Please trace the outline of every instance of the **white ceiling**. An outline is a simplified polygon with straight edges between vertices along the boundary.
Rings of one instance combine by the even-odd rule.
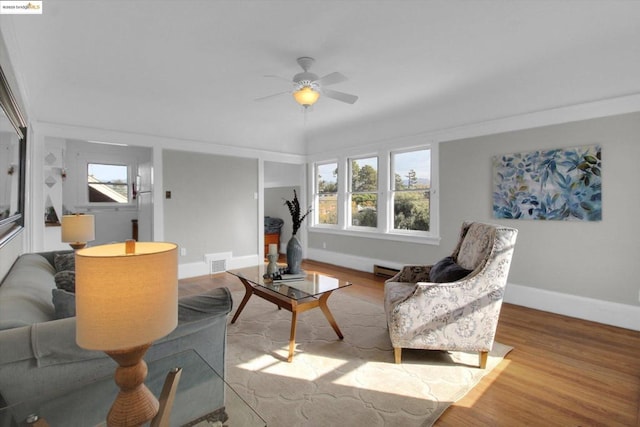
[[[302,154],[308,152],[308,143],[330,140],[343,135],[358,135],[357,129],[366,129],[383,139],[400,127],[408,134],[460,125],[562,106],[640,93],[640,1],[275,1],[56,1],[44,1],[42,16],[1,16],[1,30],[29,107],[31,120],[192,140]],[[300,55],[317,58],[312,71],[321,76],[338,70],[350,79],[331,88],[360,96],[353,106],[322,97],[307,115],[288,95],[262,102],[253,99],[289,89],[287,82],[263,76],[272,73],[288,78],[301,71],[295,61]]]

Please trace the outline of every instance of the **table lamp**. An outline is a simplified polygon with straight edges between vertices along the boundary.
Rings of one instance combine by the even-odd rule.
[[[74,214],[72,215],[63,215],[61,224],[62,232],[62,242],[69,243],[72,248],[76,250],[84,248],[89,241],[93,241],[95,237],[94,215],[78,214]]]
[[[152,420],[158,412],[159,401],[144,384],[147,373],[147,366],[143,358],[152,342],[167,335],[178,325],[178,302],[177,246],[173,243],[159,242],[137,242],[130,240],[124,243],[101,245],[76,251],[76,341],[79,346],[86,349],[103,351],[118,363],[115,374],[115,381],[120,390],[107,416],[107,426],[138,426]]]

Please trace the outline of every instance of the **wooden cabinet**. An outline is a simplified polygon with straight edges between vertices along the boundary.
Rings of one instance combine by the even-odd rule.
[[[264,254],[265,258],[268,253],[269,244],[277,244],[278,250],[279,253],[280,249],[280,235],[278,234],[265,234],[264,237]]]

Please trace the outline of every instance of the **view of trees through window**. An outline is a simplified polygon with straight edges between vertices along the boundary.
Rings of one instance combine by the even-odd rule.
[[[378,157],[372,157],[370,158],[356,159],[350,160],[350,175],[351,225],[355,226],[370,227],[377,227],[378,223],[378,206]]]
[[[338,167],[337,163],[328,163],[326,164],[319,164],[316,166],[317,184],[316,188],[317,196],[317,212],[318,218],[317,220],[319,224],[338,224]]]
[[[129,186],[128,185],[128,169],[126,165],[119,165],[88,163],[88,190],[89,196],[88,198],[90,203],[128,203]]]
[[[394,219],[392,228],[402,230],[429,231],[430,226],[431,154],[429,149],[392,153],[392,186]]]

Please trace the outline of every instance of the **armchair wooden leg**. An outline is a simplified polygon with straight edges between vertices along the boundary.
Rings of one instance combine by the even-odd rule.
[[[400,347],[394,347],[394,355],[396,365],[401,363],[401,358],[402,348]]]
[[[488,356],[488,351],[481,351],[479,354],[479,366],[481,369],[485,369],[487,364]]]

